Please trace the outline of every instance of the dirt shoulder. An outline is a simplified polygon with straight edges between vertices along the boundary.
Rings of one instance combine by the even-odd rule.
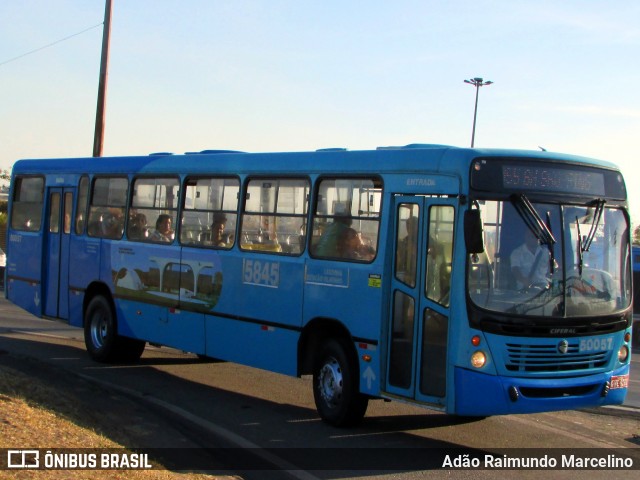
[[[173,449],[194,447],[172,424],[165,422],[162,416],[150,411],[134,401],[58,369],[33,359],[16,357],[0,350],[0,448],[23,449],[38,449],[67,448],[71,449],[146,448]],[[239,478],[226,476],[214,476],[201,473],[186,473],[155,469],[146,471],[82,470],[37,470],[11,471],[11,478],[26,479],[30,478],[47,479],[111,479],[116,478],[139,479],[171,479],[176,478],[192,480],[228,478]],[[163,458],[153,458],[153,466],[163,465]]]

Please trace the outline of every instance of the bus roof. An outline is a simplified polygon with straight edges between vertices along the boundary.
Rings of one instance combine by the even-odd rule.
[[[479,157],[516,157],[573,163],[617,169],[613,163],[577,156],[550,152],[508,149],[473,149],[442,145],[412,144],[406,146],[379,147],[375,150],[351,150],[332,148],[301,152],[248,153],[231,150],[206,150],[199,152],[188,152],[180,155],[164,152],[141,156],[62,158],[19,160],[13,167],[13,172],[22,174],[51,172],[72,173],[86,172],[97,173],[180,173],[201,174],[214,172],[224,174],[251,173],[255,174],[338,173],[378,172],[382,173],[407,172],[423,172],[427,170],[432,173],[455,174],[468,171],[473,160]]]

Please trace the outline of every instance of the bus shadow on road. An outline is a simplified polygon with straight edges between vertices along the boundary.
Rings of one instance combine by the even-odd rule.
[[[385,416],[365,417],[365,424],[367,428],[373,429],[379,432],[390,431],[397,431],[421,429],[430,429],[457,426],[482,422],[487,417],[464,417],[444,414],[425,410],[423,414],[415,415],[405,415]]]

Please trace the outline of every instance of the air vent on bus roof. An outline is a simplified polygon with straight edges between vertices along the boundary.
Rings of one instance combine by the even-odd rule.
[[[408,149],[433,149],[450,148],[454,148],[448,145],[436,144],[419,144],[410,144],[403,146],[385,146],[377,147],[377,150],[387,150]]]
[[[153,152],[155,153],[150,153],[149,156],[162,156],[175,155],[171,152]]]
[[[418,143],[414,144],[408,144],[401,148],[410,149],[434,149],[449,148],[453,148],[449,145],[439,144],[421,144]]]
[[[333,147],[335,148],[327,148],[317,149],[316,152],[332,152],[347,151],[347,148]]]
[[[245,153],[247,152],[232,150],[214,149],[210,149],[208,150],[203,150],[199,152],[185,152],[185,154],[193,155],[204,154],[213,154],[234,153]]]

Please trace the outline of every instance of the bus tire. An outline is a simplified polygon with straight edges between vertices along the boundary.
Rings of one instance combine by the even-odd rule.
[[[119,361],[130,362],[139,360],[147,343],[141,340],[118,336],[116,319],[111,304],[104,296],[98,295],[91,300],[86,311],[84,325],[84,334],[86,349],[93,360],[101,362],[112,362]]]
[[[84,332],[85,344],[87,351],[92,359],[99,362],[110,362],[116,360],[117,342],[117,327],[114,313],[110,303],[104,296],[98,295],[91,299],[85,313],[84,328]]]
[[[343,341],[329,340],[321,348],[314,363],[313,374],[313,390],[316,407],[321,418],[330,425],[341,427],[353,426],[359,423],[365,415],[369,398],[359,392],[359,381],[357,361],[348,355],[348,349]]]

